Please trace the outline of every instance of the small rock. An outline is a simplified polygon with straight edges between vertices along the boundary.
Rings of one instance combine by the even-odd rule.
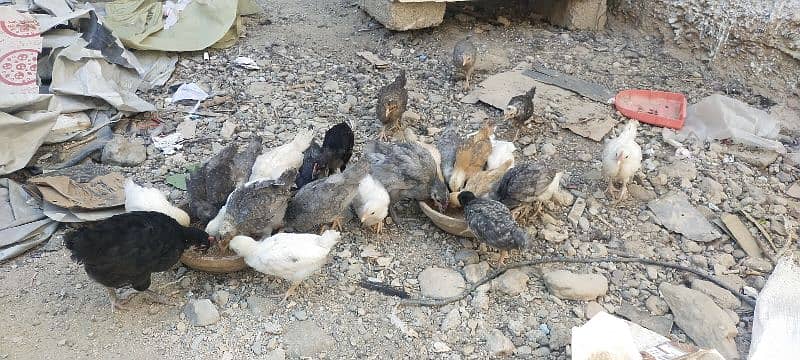
[[[421,291],[424,297],[441,299],[455,296],[461,293],[466,286],[464,279],[461,274],[456,271],[450,269],[436,268],[429,268],[422,271],[418,277]]]
[[[247,88],[247,93],[254,97],[263,97],[272,95],[274,91],[274,86],[266,82],[252,82]]]
[[[477,264],[480,260],[479,255],[476,251],[469,249],[460,249],[455,253],[454,257],[457,262],[464,262],[464,264]]]
[[[544,156],[549,157],[553,156],[556,152],[556,148],[553,144],[549,143],[544,143],[546,144],[543,144],[541,149]]]
[[[763,273],[767,273],[771,272],[773,268],[772,263],[767,260],[762,258],[749,257],[743,261],[743,265],[752,270],[758,271]]]
[[[452,350],[448,345],[443,342],[439,341],[437,341],[433,343],[433,351],[436,353],[443,353],[452,351]]]
[[[258,316],[269,314],[275,309],[276,305],[275,301],[271,299],[267,298],[254,296],[247,297],[247,306],[253,315]]]
[[[402,55],[403,51],[403,49],[401,48],[392,48],[394,49],[390,50],[391,55],[395,57],[399,57]]]
[[[481,262],[477,264],[469,264],[464,267],[464,273],[467,280],[471,283],[475,283],[481,279],[487,274],[490,267],[487,262]]]
[[[717,229],[693,206],[689,203],[689,199],[685,193],[678,191],[674,191],[658,199],[648,202],[648,206],[653,213],[660,224],[669,230],[679,233],[691,240],[702,242],[709,242],[718,239],[721,235]]]
[[[710,203],[715,204],[720,204],[726,197],[723,186],[719,183],[711,178],[705,177],[700,183],[699,187]]]
[[[645,307],[649,310],[652,315],[657,316],[663,316],[669,311],[669,307],[667,303],[661,298],[654,295],[647,298],[645,302]]]
[[[455,309],[450,310],[443,320],[441,325],[442,331],[446,331],[456,329],[461,323],[461,317],[458,309],[454,308]]]
[[[593,318],[594,316],[600,312],[604,312],[606,310],[603,306],[598,303],[594,301],[589,301],[585,306],[584,313],[586,318],[589,319]]]
[[[702,292],[712,298],[716,304],[725,309],[735,309],[741,306],[741,302],[738,298],[728,291],[708,281],[698,279],[694,279],[691,284],[692,289]]]
[[[597,274],[577,274],[564,270],[558,270],[544,274],[544,281],[549,291],[555,296],[561,299],[570,300],[593,300],[600,296],[605,295],[608,290],[608,281],[604,276]]]
[[[534,155],[537,153],[537,149],[535,144],[529,144],[531,145],[527,145],[523,150],[523,155],[527,157],[529,157]]]
[[[285,360],[286,358],[286,351],[280,348],[279,348],[269,351],[266,356],[266,360]]]
[[[553,324],[548,343],[549,348],[554,349],[561,349],[570,344],[571,336],[571,327],[563,324]]]
[[[514,354],[515,347],[511,340],[503,334],[501,330],[495,329],[491,329],[486,336],[486,341],[487,347],[489,351],[490,356],[496,357],[503,356],[508,356]]]
[[[230,299],[230,295],[227,291],[223,290],[219,290],[217,291],[216,291],[212,294],[211,299],[214,303],[221,307],[226,305]]]
[[[306,311],[304,310],[298,310],[293,313],[294,318],[300,321],[303,321],[308,319],[308,316]]]
[[[223,124],[221,129],[220,131],[220,135],[223,139],[227,139],[227,140],[231,139],[237,127],[235,122],[231,120],[226,120]]]
[[[421,117],[420,115],[415,112],[408,110],[402,114],[401,121],[405,124],[414,124],[420,121]]]
[[[101,161],[106,164],[130,167],[136,166],[144,162],[147,159],[146,148],[140,139],[137,138],[132,140],[122,135],[115,135],[105,146],[102,151]]]
[[[739,354],[734,340],[738,331],[730,316],[718,306],[714,302],[710,297],[698,291],[664,282],[659,287],[659,291],[664,297],[674,315],[676,324],[699,346],[718,350],[726,359],[740,359]]]
[[[203,299],[201,300],[193,300],[188,303],[184,309],[184,313],[189,321],[195,326],[207,326],[215,323],[220,320],[220,315],[215,305],[208,299]]]
[[[568,214],[568,220],[574,225],[578,224],[579,221],[586,207],[586,201],[581,198],[577,198],[573,204],[572,208]]]
[[[335,92],[339,91],[339,85],[337,81],[333,80],[327,80],[323,85],[323,91],[328,92]]]
[[[672,319],[664,316],[652,316],[646,311],[642,311],[627,303],[624,303],[616,309],[616,314],[617,314],[641,326],[660,334],[664,336],[669,336],[673,323]]]
[[[566,240],[569,236],[566,234],[561,233],[557,231],[549,229],[543,229],[539,231],[539,233],[546,241],[553,242],[562,242]]]
[[[517,269],[510,269],[497,278],[493,283],[496,288],[505,293],[512,296],[517,295],[527,290],[527,283],[529,279],[529,276],[523,272]]]
[[[262,326],[267,334],[275,335],[280,334],[282,333],[282,329],[280,325],[270,321],[262,322]]]
[[[527,357],[531,355],[533,351],[533,349],[529,346],[525,345],[520,347],[515,350],[515,354],[518,356],[523,357]]]

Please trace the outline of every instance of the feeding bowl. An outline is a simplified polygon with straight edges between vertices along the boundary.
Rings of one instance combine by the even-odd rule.
[[[687,101],[685,95],[678,93],[638,89],[636,90],[626,90],[622,91],[616,95],[614,102],[616,109],[625,116],[648,124],[675,129],[679,129],[683,127],[685,120],[687,108]]]
[[[420,201],[419,205],[424,214],[438,227],[447,232],[454,235],[469,238],[475,238],[474,234],[469,230],[463,216],[463,211],[461,208],[455,209],[447,209],[446,213],[441,213],[431,206],[433,205],[426,202]]]
[[[245,269],[247,266],[243,258],[229,251],[222,253],[220,249],[215,246],[204,253],[191,249],[186,250],[181,256],[180,261],[187,266],[195,270],[212,273],[227,273],[239,271]]]

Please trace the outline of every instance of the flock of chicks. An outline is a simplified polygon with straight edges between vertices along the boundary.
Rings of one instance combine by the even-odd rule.
[[[363,156],[351,164],[355,134],[347,123],[337,124],[326,132],[321,146],[314,141],[311,130],[300,130],[290,142],[261,153],[262,139],[256,136],[240,149],[233,145],[226,147],[191,174],[188,183],[189,213],[172,205],[159,190],[141,187],[129,179],[125,186],[125,213],[86,225],[65,235],[66,246],[92,279],[107,287],[113,308],[124,308],[125,300],[117,296],[116,289],[126,286],[149,295],[156,302],[167,302],[163,297],[149,290],[151,273],[169,270],[187,248],[196,247],[203,251],[216,243],[223,252],[229,249],[242,257],[249,266],[260,272],[288,280],[292,284],[284,296],[284,301],[303,280],[321,268],[340,237],[343,222],[354,212],[362,224],[380,234],[387,216],[400,223],[393,206],[402,201],[430,201],[443,213],[449,208],[462,208],[466,225],[479,241],[499,250],[501,265],[510,249],[523,249],[531,246],[530,236],[517,222],[542,211],[542,204],[552,199],[558,191],[563,172],[533,163],[514,164],[514,143],[494,139],[494,121],[487,121],[478,132],[462,138],[452,123],[441,133],[435,144],[423,143],[409,130],[400,132],[402,115],[407,108],[406,73],[402,70],[398,77],[379,91],[376,110],[383,127],[379,137],[385,141],[393,131],[405,139],[398,142],[373,141],[367,144]],[[628,122],[618,137],[608,141],[602,155],[603,173],[609,180],[608,191],[621,198],[625,195],[626,184],[641,166],[641,149],[635,141],[636,122]],[[512,98],[504,112],[504,119],[520,128],[533,117],[533,89]],[[457,43],[453,52],[453,63],[465,76],[464,85],[468,88],[477,55],[475,47],[468,39]],[[190,227],[190,215],[200,224],[206,224],[205,231]],[[623,184],[618,191],[614,183]]]

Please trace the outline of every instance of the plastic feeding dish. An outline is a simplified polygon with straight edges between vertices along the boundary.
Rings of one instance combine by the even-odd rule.
[[[683,94],[677,93],[647,90],[625,90],[617,94],[614,100],[615,108],[625,116],[648,124],[675,129],[679,129],[683,127],[686,116],[687,102],[686,98]]]

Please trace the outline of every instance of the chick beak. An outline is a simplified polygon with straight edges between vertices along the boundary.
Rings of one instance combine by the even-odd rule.
[[[467,57],[463,57],[462,60],[462,66],[466,66],[469,60],[469,58]]]
[[[625,154],[621,152],[619,153],[618,153],[616,158],[617,164],[618,165],[620,165],[623,160],[625,156]]]
[[[360,222],[363,223],[364,223],[367,217],[365,214],[364,216],[360,217]]]
[[[388,117],[391,111],[392,110],[387,108],[385,111],[385,117]]]

